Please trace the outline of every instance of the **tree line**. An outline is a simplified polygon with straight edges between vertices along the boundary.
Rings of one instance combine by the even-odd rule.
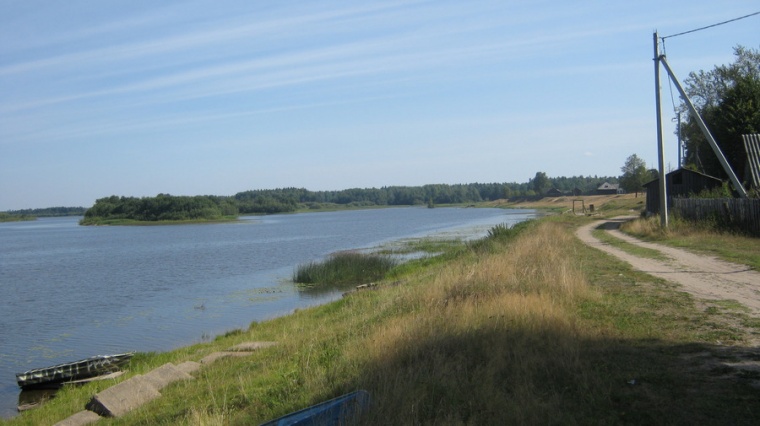
[[[547,189],[555,188],[565,193],[579,192],[583,194],[593,194],[599,185],[605,182],[618,183],[618,177],[581,176],[549,178],[542,171],[536,174],[543,179],[537,184],[535,178],[523,183],[482,183],[460,184],[432,184],[420,186],[392,186],[377,188],[355,188],[331,191],[312,191],[302,188],[285,188],[269,190],[251,190],[237,193],[234,197],[241,214],[263,214],[289,212],[301,209],[317,209],[332,205],[357,207],[372,206],[400,206],[434,204],[462,204],[503,199],[543,196]]]
[[[47,217],[76,216],[82,216],[87,209],[83,207],[49,207],[47,208],[11,210],[4,212],[9,215],[16,216]]]
[[[355,188],[332,191],[312,191],[302,188],[287,188],[243,191],[231,196],[174,196],[167,194],[160,194],[155,197],[136,197],[112,196],[99,199],[84,214],[83,224],[95,224],[111,221],[128,220],[148,222],[192,220],[214,220],[235,217],[241,214],[269,214],[293,212],[299,210],[328,208],[333,206],[350,207],[403,206],[432,204],[463,204],[519,197],[533,197],[542,195],[531,181],[524,183],[433,184],[420,186],[393,186],[378,188]],[[591,194],[603,182],[617,182],[617,177],[573,177],[547,178],[549,185],[567,193],[576,190]]]

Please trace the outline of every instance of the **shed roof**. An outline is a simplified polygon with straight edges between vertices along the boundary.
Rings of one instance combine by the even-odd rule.
[[[619,188],[619,184],[611,184],[607,182],[605,182],[596,189],[601,190],[612,190],[612,189],[616,190]]]
[[[702,176],[706,178],[714,180],[722,183],[722,180],[713,176],[707,175],[703,173],[689,169],[684,168],[680,168],[666,174],[666,176],[670,176],[679,173],[690,173]],[[644,184],[643,185],[645,188],[659,181],[659,177]]]

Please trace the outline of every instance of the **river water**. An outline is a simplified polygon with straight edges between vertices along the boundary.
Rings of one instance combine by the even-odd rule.
[[[482,237],[495,224],[505,223],[511,225],[535,216],[533,211],[471,208],[397,208],[246,217],[235,223],[169,226],[91,227],[78,226],[78,218],[44,218],[31,222],[0,223],[0,418],[15,415],[18,392],[14,373],[98,355],[131,351],[164,351],[213,338],[220,333],[289,313],[297,309],[338,299],[343,290],[312,292],[300,290],[290,280],[296,265],[321,259],[339,250],[372,248],[404,239],[437,236],[464,238]]]

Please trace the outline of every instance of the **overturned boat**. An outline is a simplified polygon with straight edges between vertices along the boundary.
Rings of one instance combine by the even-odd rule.
[[[44,368],[33,369],[25,372],[16,374],[17,383],[23,389],[29,389],[51,387],[59,387],[65,383],[88,379],[112,373],[120,370],[132,357],[134,353],[123,353],[125,354],[105,355],[100,355],[77,361],[57,365]]]
[[[364,390],[358,390],[286,415],[262,424],[261,426],[284,426],[307,425],[336,425],[357,424],[359,416],[369,408],[370,401],[370,397],[368,392]]]

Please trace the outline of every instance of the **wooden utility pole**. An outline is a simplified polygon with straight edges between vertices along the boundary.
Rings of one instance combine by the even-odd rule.
[[[655,30],[653,35],[654,55],[655,84],[656,106],[656,120],[658,147],[659,183],[659,194],[660,208],[661,226],[668,229],[668,212],[666,186],[665,159],[665,152],[662,133],[661,104],[660,93],[660,57],[658,43],[659,39],[658,34]]]

